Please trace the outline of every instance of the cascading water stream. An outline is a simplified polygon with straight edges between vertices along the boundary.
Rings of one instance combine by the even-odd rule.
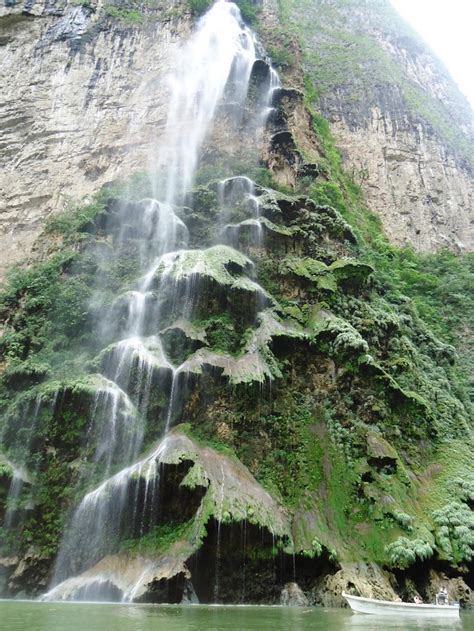
[[[174,74],[170,76],[171,94],[165,137],[161,159],[166,166],[165,187],[165,200],[168,205],[179,205],[192,185],[200,150],[229,80],[234,84],[233,98],[241,110],[246,97],[251,70],[256,58],[255,40],[251,31],[242,24],[239,9],[232,3],[218,1],[201,20],[195,34],[181,52],[178,65]],[[157,182],[159,191],[161,182]]]
[[[224,505],[225,481],[225,475],[222,465],[221,468],[221,482],[219,490],[219,496],[217,499],[218,512],[217,517],[217,529],[216,552],[215,576],[214,587],[214,602],[217,603],[219,598],[220,578],[221,550],[221,527]]]
[[[17,445],[23,453],[21,460],[15,463],[10,464],[13,474],[8,495],[7,505],[3,526],[6,532],[13,527],[16,519],[20,511],[19,502],[27,480],[31,484],[32,480],[29,477],[34,477],[35,471],[27,471],[26,462],[30,452],[32,439],[42,407],[45,403],[40,394],[27,408],[25,412],[25,416],[31,419],[29,423],[30,427],[29,436],[27,441]],[[53,413],[55,409],[59,392],[56,391],[51,400],[47,404],[48,411]]]
[[[255,183],[249,178],[245,176],[237,176],[220,181],[218,188],[218,196],[223,226],[221,232],[221,238],[232,247],[239,249],[243,236],[247,234],[247,240],[249,245],[258,247],[262,245],[263,239],[263,230],[260,218],[260,200],[256,193]],[[233,221],[236,205],[240,205],[240,215],[243,211],[245,217],[240,221]]]
[[[201,150],[224,99],[233,106],[234,122],[241,123],[258,48],[254,35],[242,22],[238,8],[232,3],[218,0],[199,22],[193,35],[177,56],[174,73],[168,78],[170,93],[166,130],[157,148],[153,166],[159,169],[153,181],[155,199],[143,199],[134,208],[134,216],[124,206],[117,246],[126,241],[130,226],[141,238],[139,257],[141,268],[135,286],[117,299],[105,314],[99,330],[99,335],[116,326],[117,314],[125,312],[123,324],[117,331],[116,341],[103,351],[100,381],[93,410],[93,422],[102,424],[96,435],[96,460],[105,462],[102,483],[85,495],[73,514],[63,539],[57,559],[51,590],[45,598],[72,598],[81,585],[77,575],[117,548],[123,533],[141,536],[151,525],[157,502],[156,492],[160,471],[160,457],[167,439],[144,459],[138,460],[145,433],[147,412],[152,386],[158,375],[168,386],[168,403],[162,410],[164,433],[168,432],[179,396],[179,376],[186,370],[187,362],[177,367],[167,358],[161,336],[168,323],[166,309],[174,308],[183,318],[191,318],[198,289],[192,272],[183,284],[173,277],[173,272],[187,254],[188,229],[177,213],[180,206],[191,203],[187,195],[192,187]],[[238,248],[240,226],[245,223],[225,225],[228,199],[240,197],[248,212],[247,223],[252,226],[255,244],[262,243],[259,201],[253,181],[243,176],[222,181],[220,189],[224,242]],[[276,73],[271,69],[252,122],[258,132],[264,126],[271,111],[271,98],[279,82]],[[171,307],[161,298],[171,294]],[[113,466],[124,467],[112,476]],[[224,500],[222,486],[221,509]]]

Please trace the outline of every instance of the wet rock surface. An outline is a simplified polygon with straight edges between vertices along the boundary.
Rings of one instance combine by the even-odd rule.
[[[441,587],[446,587],[448,591],[448,596],[451,601],[459,602],[462,607],[471,609],[474,608],[474,593],[472,589],[466,582],[464,578],[460,577],[451,578],[441,571],[431,570],[428,575],[425,590],[427,602],[435,602],[436,594],[439,593]]]
[[[238,80],[217,108],[209,141],[204,141],[198,183],[193,191],[173,189],[173,205],[146,197],[131,202],[110,195],[96,216],[86,221],[76,245],[83,258],[78,272],[101,277],[103,302],[85,299],[99,324],[92,343],[88,319],[75,331],[87,357],[82,378],[60,376],[58,383],[41,383],[58,368],[48,361],[10,367],[4,383],[15,392],[6,425],[7,447],[24,459],[17,435],[17,422],[34,437],[27,461],[38,478],[31,503],[27,486],[10,502],[18,519],[33,509],[33,519],[51,518],[41,543],[50,552],[45,556],[28,551],[5,561],[3,573],[11,596],[44,590],[60,533],[60,517],[76,504],[61,550],[53,589],[46,597],[170,602],[269,603],[343,605],[342,590],[387,600],[425,588],[426,580],[412,551],[412,573],[392,575],[374,563],[348,563],[353,558],[389,559],[386,546],[404,530],[410,535],[415,519],[397,508],[420,511],[420,532],[400,541],[433,552],[427,538],[430,515],[416,503],[420,492],[433,493],[414,472],[423,471],[427,437],[435,436],[444,449],[445,432],[428,400],[433,399],[427,380],[414,386],[418,375],[408,362],[398,374],[399,350],[405,343],[416,366],[418,345],[433,370],[428,376],[447,393],[452,385],[438,358],[442,344],[429,335],[409,309],[397,311],[378,292],[373,267],[358,259],[358,237],[339,212],[298,192],[305,177],[325,181],[322,158],[300,90],[278,88],[267,61],[258,58],[243,76],[251,76],[249,98],[236,99]],[[110,101],[101,99],[95,85],[113,78],[128,63],[135,73],[147,59],[150,30],[130,26],[119,29],[105,21],[88,30],[95,16],[73,10],[40,36],[48,50],[67,42],[72,61],[103,51],[88,82],[83,111],[108,112],[117,123],[123,95],[110,88]],[[124,116],[137,133],[136,157],[150,139],[145,125],[161,130],[163,94],[152,104],[134,82],[138,120]],[[113,152],[131,148],[114,142],[103,170],[98,168],[95,155],[81,145],[83,175],[97,186],[125,165]],[[167,20],[150,27],[170,55],[188,21]],[[457,411],[448,430],[448,441],[466,437],[463,405],[453,395],[447,402]],[[261,156],[269,170],[253,166],[260,185],[241,173],[266,143]],[[185,144],[177,142],[178,160],[191,169],[188,133]],[[257,137],[255,107],[268,114],[268,127]],[[193,95],[193,107],[206,102],[201,96],[213,75],[208,74]],[[79,280],[66,264],[58,269],[66,284]],[[467,598],[468,579],[451,587]],[[17,392],[32,388],[26,407]],[[9,486],[12,471],[8,470],[1,487]],[[118,62],[105,57],[113,46]],[[239,42],[248,42],[239,24]],[[128,71],[119,78],[125,91]],[[35,346],[39,341],[26,337],[26,345]]]
[[[360,563],[342,564],[342,568],[333,575],[324,577],[311,592],[311,600],[316,604],[328,607],[338,607],[347,606],[346,601],[342,596],[342,592],[365,597],[392,601],[397,598],[397,594],[393,588],[391,582],[392,577],[390,573],[384,571],[374,564]]]
[[[0,559],[0,584],[3,594],[8,596],[25,597],[38,596],[46,589],[51,576],[53,559],[44,555],[32,551],[27,553],[20,558],[16,557],[4,559]]]
[[[299,607],[306,607],[310,604],[308,599],[296,582],[286,583],[281,593],[280,600],[280,604],[284,606]]]

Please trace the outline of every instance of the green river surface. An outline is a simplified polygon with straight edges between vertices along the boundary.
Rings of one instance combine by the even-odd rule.
[[[460,621],[422,620],[372,616],[353,614],[345,610],[311,608],[307,609],[275,607],[229,606],[171,606],[82,603],[61,603],[0,600],[0,631],[195,631],[228,631],[232,630],[279,631],[330,631],[354,629],[372,631],[401,630],[405,631],[454,629],[474,631],[474,612],[462,613]]]

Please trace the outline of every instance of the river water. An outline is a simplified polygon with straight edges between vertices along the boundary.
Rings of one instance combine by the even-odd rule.
[[[236,631],[240,630],[277,631],[336,631],[354,629],[362,631],[400,630],[409,631],[455,629],[461,631],[474,631],[474,612],[462,613],[460,621],[408,620],[353,614],[346,610],[312,608],[308,609],[281,607],[225,606],[186,606],[71,603],[11,601],[0,601],[0,630],[5,631],[194,631]]]

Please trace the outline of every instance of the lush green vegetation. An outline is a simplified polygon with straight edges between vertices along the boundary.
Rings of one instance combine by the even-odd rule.
[[[305,515],[296,524],[295,548],[307,556],[319,556],[324,548],[339,558],[375,560],[402,568],[429,557],[428,548],[456,563],[469,558],[471,520],[466,498],[471,498],[471,486],[458,484],[454,501],[463,504],[455,524],[448,486],[442,485],[437,502],[427,505],[418,497],[418,485],[412,478],[423,473],[427,458],[436,462],[446,440],[462,440],[467,421],[462,402],[466,394],[453,366],[457,327],[466,324],[459,305],[472,279],[470,265],[448,253],[424,257],[391,248],[363,206],[358,191],[343,172],[326,127],[319,118],[314,125],[327,150],[328,183],[310,185],[308,193],[322,209],[280,216],[279,235],[298,234],[299,255],[282,256],[276,242],[268,242],[265,257],[257,257],[259,281],[278,299],[280,312],[304,329],[306,338],[289,343],[276,338],[265,351],[265,359],[280,378],[273,383],[271,398],[251,384],[239,390],[208,374],[195,381],[182,414],[195,435],[208,444],[237,454],[256,476],[290,511]],[[6,418],[37,393],[50,394],[57,388],[51,380],[71,375],[72,385],[97,350],[90,336],[91,298],[98,274],[114,292],[125,285],[134,267],[121,257],[96,257],[107,240],[105,217],[115,205],[109,189],[87,206],[74,208],[48,225],[46,237],[56,244],[42,263],[12,271],[0,300],[7,329],[2,338],[2,397]],[[35,511],[24,524],[22,542],[39,547],[44,554],[54,554],[64,521],[65,509],[77,494],[78,471],[72,464],[84,448],[81,439],[87,417],[90,386],[66,386],[73,399],[57,416],[43,409],[29,463],[36,472]],[[232,357],[254,333],[236,325],[242,305],[230,302],[224,310],[217,287],[202,293],[208,316],[191,323],[209,348]],[[164,550],[184,533],[171,523],[150,532],[143,540],[124,542],[123,550],[146,552]],[[203,187],[196,213],[207,214],[216,197]],[[276,191],[268,201],[272,210],[279,201],[285,209],[290,198]],[[430,322],[445,341],[441,343],[426,326]],[[347,223],[351,221],[358,236],[356,244]],[[442,273],[451,277],[449,289],[442,282]],[[269,184],[271,176],[260,170],[259,177]],[[44,440],[55,446],[53,451],[43,451]]]
[[[342,161],[326,120],[313,111],[314,128],[323,148],[325,157],[321,163],[330,180],[312,185],[308,194],[319,204],[326,204],[336,209],[352,225],[358,236],[360,256],[375,269],[374,281],[380,288],[384,287],[385,300],[399,309],[406,297],[411,299],[417,317],[421,318],[439,338],[447,344],[456,345],[459,358],[455,371],[460,390],[458,394],[471,410],[472,392],[472,368],[474,364],[474,351],[472,340],[474,306],[473,302],[474,280],[474,254],[456,255],[447,250],[425,255],[416,253],[408,247],[401,249],[391,245],[385,236],[379,219],[365,207],[362,192],[342,169]],[[310,79],[306,76],[305,87],[306,103],[310,110],[315,97],[314,87]]]
[[[168,523],[157,526],[139,538],[123,540],[120,545],[120,549],[129,553],[152,554],[154,555],[167,550],[176,542],[187,537],[192,526],[192,522],[186,522],[184,523]]]
[[[382,86],[386,99],[392,93],[395,100],[401,96],[405,108],[417,119],[422,120],[429,130],[434,130],[457,155],[462,160],[474,165],[474,153],[469,138],[461,129],[460,120],[468,121],[471,116],[468,103],[453,84],[447,83],[448,96],[444,99],[435,99],[416,81],[410,78],[388,49],[381,44],[380,39],[388,36],[395,43],[403,36],[403,46],[413,50],[415,58],[425,44],[420,43],[419,36],[401,20],[389,2],[378,2],[376,11],[353,0],[342,3],[315,3],[310,0],[279,0],[280,12],[285,29],[298,38],[302,46],[305,69],[316,87],[315,102],[341,91],[348,110],[363,123],[373,105],[380,102],[379,92]],[[439,64],[436,71],[445,76],[445,69]],[[360,26],[367,23],[371,25],[371,31]]]
[[[201,15],[205,13],[210,7],[212,3],[211,0],[189,0],[189,5],[191,10],[194,15]]]
[[[87,380],[87,362],[97,351],[92,330],[93,315],[91,305],[97,278],[111,262],[103,261],[103,268],[99,272],[100,260],[94,254],[94,247],[102,244],[95,223],[104,211],[111,192],[103,191],[89,204],[72,207],[65,213],[54,218],[46,227],[43,237],[44,259],[32,265],[14,267],[9,273],[0,293],[0,315],[5,327],[0,342],[0,431],[3,449],[10,453],[12,460],[21,463],[33,478],[34,484],[24,486],[17,506],[24,517],[21,546],[34,545],[45,556],[55,553],[64,525],[65,511],[74,496],[78,470],[69,464],[80,454],[87,456],[87,446],[83,442],[95,390]],[[16,548],[20,543],[17,538],[4,542]]]
[[[296,61],[295,56],[292,50],[288,47],[284,37],[279,34],[282,40],[283,40],[281,44],[276,44],[268,48],[268,53],[271,58],[273,65],[277,67],[282,68],[288,67],[294,65]]]
[[[410,540],[405,537],[401,537],[387,547],[387,551],[389,555],[390,561],[393,566],[401,569],[405,569],[414,564],[417,560],[422,561],[430,558],[433,554],[433,550],[430,544],[420,539]]]
[[[110,5],[105,7],[105,11],[108,16],[112,18],[119,19],[132,24],[139,24],[143,22],[144,17],[139,10],[135,9],[124,8],[112,5]]]

